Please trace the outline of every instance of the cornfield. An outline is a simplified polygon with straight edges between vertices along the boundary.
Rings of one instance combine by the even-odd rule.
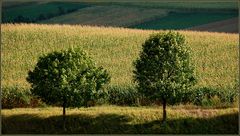
[[[28,71],[33,68],[37,61],[39,56],[57,50],[64,50],[71,47],[84,49],[95,61],[98,66],[102,66],[108,70],[112,76],[111,85],[118,86],[130,86],[134,85],[132,78],[132,72],[133,68],[132,63],[138,56],[141,49],[141,45],[150,34],[159,32],[161,31],[137,30],[111,27],[107,28],[103,27],[95,27],[75,25],[47,25],[25,24],[4,24],[2,27],[2,50],[1,54],[2,60],[2,83],[3,87],[18,86],[24,88],[30,88],[29,84],[26,81]],[[192,51],[192,58],[198,80],[197,86],[202,87],[210,87],[222,89],[233,89],[237,85],[238,65],[238,34],[217,33],[186,31],[178,31],[186,36],[187,42]]]

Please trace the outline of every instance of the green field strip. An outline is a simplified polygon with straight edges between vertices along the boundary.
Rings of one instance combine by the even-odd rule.
[[[154,30],[163,29],[183,29],[192,27],[200,25],[209,23],[223,20],[235,17],[237,17],[237,12],[218,13],[212,12],[193,12],[183,13],[177,12],[173,12],[166,16],[161,18],[157,18],[150,21],[145,22],[137,25],[132,26],[129,28],[148,29],[156,29]]]
[[[55,16],[53,15],[57,16],[59,11],[59,9],[60,7],[65,10],[74,9],[79,9],[91,6],[86,4],[81,3],[69,2],[51,2],[49,3],[37,4],[24,6],[20,6],[13,8],[3,10],[3,21],[6,22],[10,22],[12,21],[19,16],[21,16],[26,17],[31,19],[35,19],[41,15],[41,14],[46,16],[50,15]]]
[[[166,16],[168,11],[160,9],[150,9],[131,7],[111,6],[94,6],[92,7],[86,8],[72,13],[52,18],[47,20],[41,21],[41,23],[47,23],[52,24],[56,23],[63,24],[72,24],[91,25],[112,26],[123,26],[125,27],[131,25],[136,24],[149,20],[153,19],[153,18]]]

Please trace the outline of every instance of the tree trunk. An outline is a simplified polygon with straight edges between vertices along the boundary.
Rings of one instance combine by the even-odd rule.
[[[64,96],[63,103],[63,126],[64,132],[66,129],[66,125],[65,127],[66,121],[66,108],[65,110],[66,106],[66,98]]]
[[[166,99],[163,99],[163,123],[165,123],[167,118],[166,109]]]
[[[65,106],[64,104],[63,109],[63,116],[65,116],[66,115]]]

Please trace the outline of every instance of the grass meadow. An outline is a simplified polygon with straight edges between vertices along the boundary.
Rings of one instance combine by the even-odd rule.
[[[68,134],[66,133],[73,134],[124,134],[238,134],[238,108],[218,109],[206,109],[190,107],[189,110],[185,105],[184,107],[178,106],[169,107],[167,110],[169,118],[166,125],[163,125],[161,121],[162,115],[162,110],[158,107],[129,107],[107,106],[101,106],[99,107],[67,109],[66,126],[66,130],[62,129],[62,109],[56,107],[28,109],[24,108],[20,109],[4,110],[2,112],[3,128],[3,134]]]

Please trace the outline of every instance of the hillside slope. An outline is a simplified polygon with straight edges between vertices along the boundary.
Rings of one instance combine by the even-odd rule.
[[[53,51],[66,49],[71,47],[82,48],[96,61],[97,65],[105,67],[110,73],[112,77],[111,84],[112,85],[122,86],[133,85],[132,78],[132,72],[133,68],[132,63],[138,56],[139,52],[141,49],[141,45],[150,34],[155,33],[160,31],[139,30],[118,28],[93,27],[74,25],[46,25],[24,24],[4,24],[2,27],[2,76],[2,83],[3,87],[7,87],[16,85],[20,87],[28,88],[30,86],[26,81],[28,71],[33,68],[36,63],[39,56]],[[198,86],[204,86],[225,89],[234,88],[236,85],[238,66],[238,34],[216,33],[185,31],[178,31],[185,35],[189,46],[192,48],[193,62],[196,67],[196,73],[198,77]]]
[[[110,5],[108,6],[95,6],[87,8],[68,14],[56,17],[46,20],[40,22],[40,23],[51,24],[75,24],[88,25],[109,26],[125,26],[134,25],[143,22],[147,20],[151,20],[156,17],[159,17],[166,16],[168,11],[161,9],[149,9],[132,7],[112,6]]]
[[[234,33],[238,33],[238,18],[230,18],[232,19],[222,20],[224,21],[219,21],[211,23],[198,26],[190,28],[188,29],[191,30],[205,31],[214,32],[225,32]]]
[[[154,30],[171,29],[180,30],[195,27],[228,19],[233,18],[238,16],[238,5],[236,0],[203,0],[201,1],[191,0],[124,0],[52,0],[9,0],[3,2],[3,8],[2,21],[5,23],[24,23],[59,24],[89,25],[96,26],[111,26],[141,29]],[[226,26],[224,24],[218,27],[224,27],[224,28],[213,29],[216,31],[221,32],[228,32],[237,31],[236,27]],[[212,30],[208,26],[203,29]],[[237,21],[233,22],[237,24]],[[202,30],[201,28],[196,30]]]

